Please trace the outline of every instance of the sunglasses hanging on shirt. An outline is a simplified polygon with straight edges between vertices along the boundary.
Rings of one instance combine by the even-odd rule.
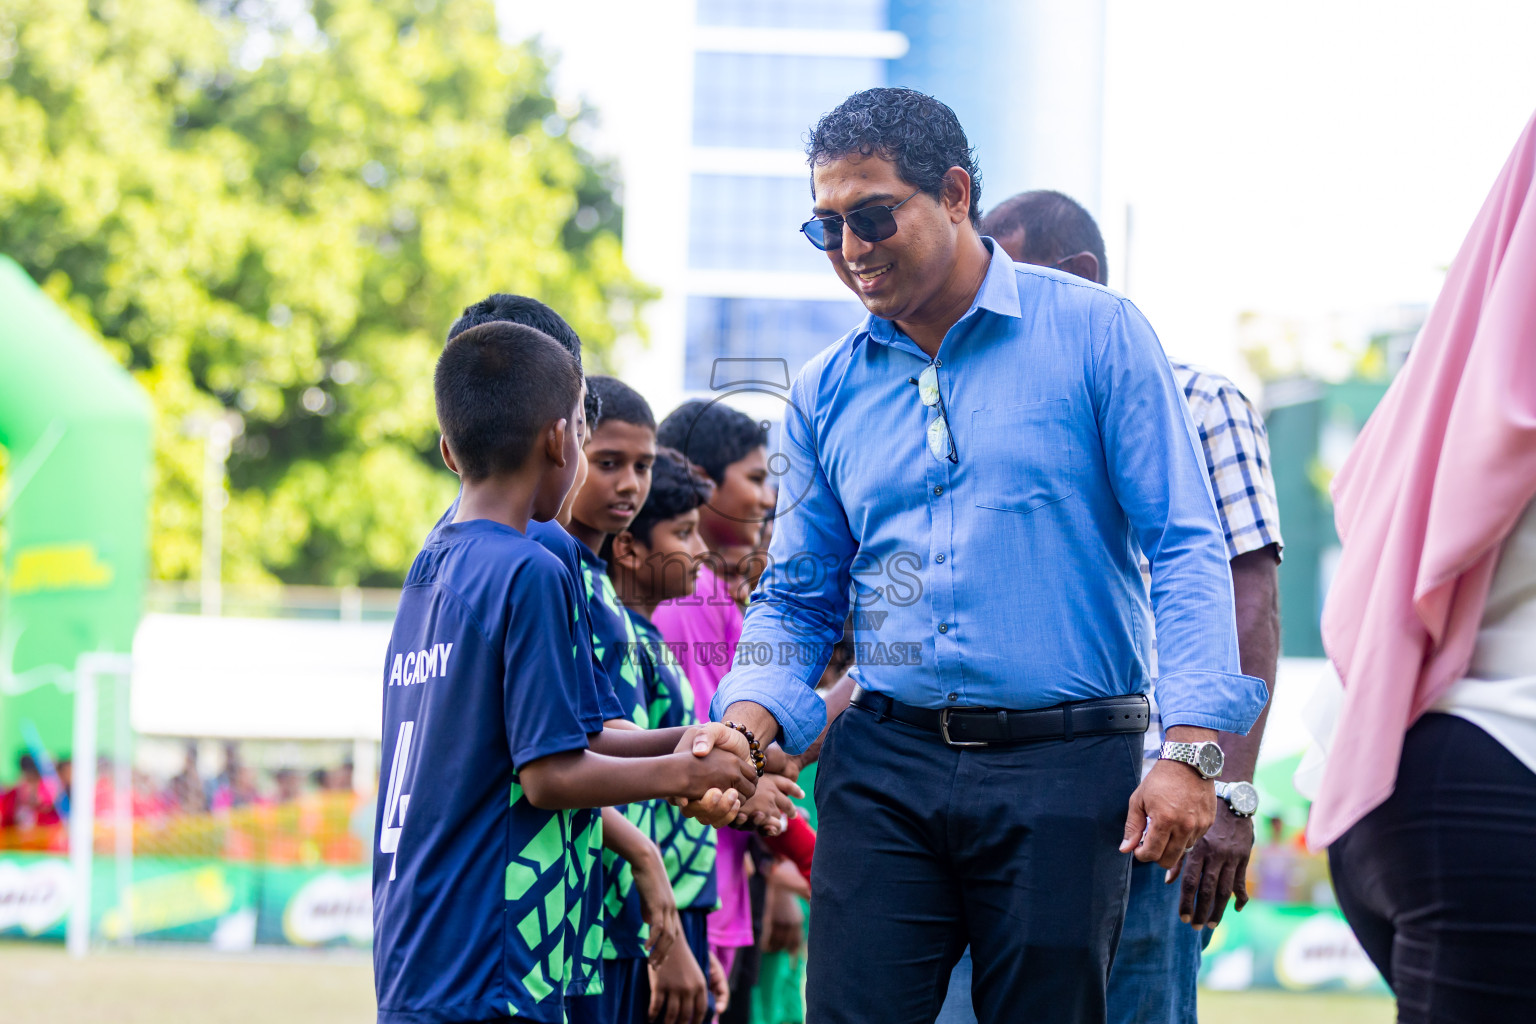
[[[926,432],[927,448],[936,460],[958,463],[958,457],[940,388],[936,363],[930,363],[917,378],[908,377],[908,383],[917,385],[921,402],[925,407],[937,409],[938,417],[929,423]]]

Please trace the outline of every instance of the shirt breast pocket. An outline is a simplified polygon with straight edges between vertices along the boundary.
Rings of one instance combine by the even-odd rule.
[[[961,457],[973,474],[977,507],[1025,514],[1070,496],[1077,455],[1070,419],[1070,401],[1066,398],[992,409],[973,410],[968,448]]]

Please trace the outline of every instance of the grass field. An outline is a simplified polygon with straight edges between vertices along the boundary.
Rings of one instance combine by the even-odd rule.
[[[81,961],[70,960],[60,947],[22,944],[0,944],[0,1016],[6,1024],[283,1024],[366,1024],[374,1019],[370,961],[358,955],[277,954],[245,957],[166,950],[100,953]],[[1201,998],[1201,1024],[1389,1024],[1394,1018],[1391,1002],[1380,998],[1259,993],[1207,993]]]

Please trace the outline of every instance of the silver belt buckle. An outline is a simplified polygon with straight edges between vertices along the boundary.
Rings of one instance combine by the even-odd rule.
[[[950,717],[955,708],[946,708],[941,711],[940,723],[941,727],[941,736],[946,745],[952,748],[967,748],[986,747],[990,745],[987,741],[953,741],[949,732]]]

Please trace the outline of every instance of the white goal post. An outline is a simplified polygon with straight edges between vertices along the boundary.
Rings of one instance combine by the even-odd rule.
[[[116,882],[125,924],[125,937],[131,937],[130,901],[126,897],[131,883],[132,863],[132,735],[129,712],[132,659],[125,654],[86,653],[76,662],[71,781],[68,842],[72,888],[65,943],[71,956],[82,957],[89,951],[91,940],[95,829],[99,811],[112,815]],[[111,710],[114,783],[114,807],[96,809],[100,714],[104,706]]]

